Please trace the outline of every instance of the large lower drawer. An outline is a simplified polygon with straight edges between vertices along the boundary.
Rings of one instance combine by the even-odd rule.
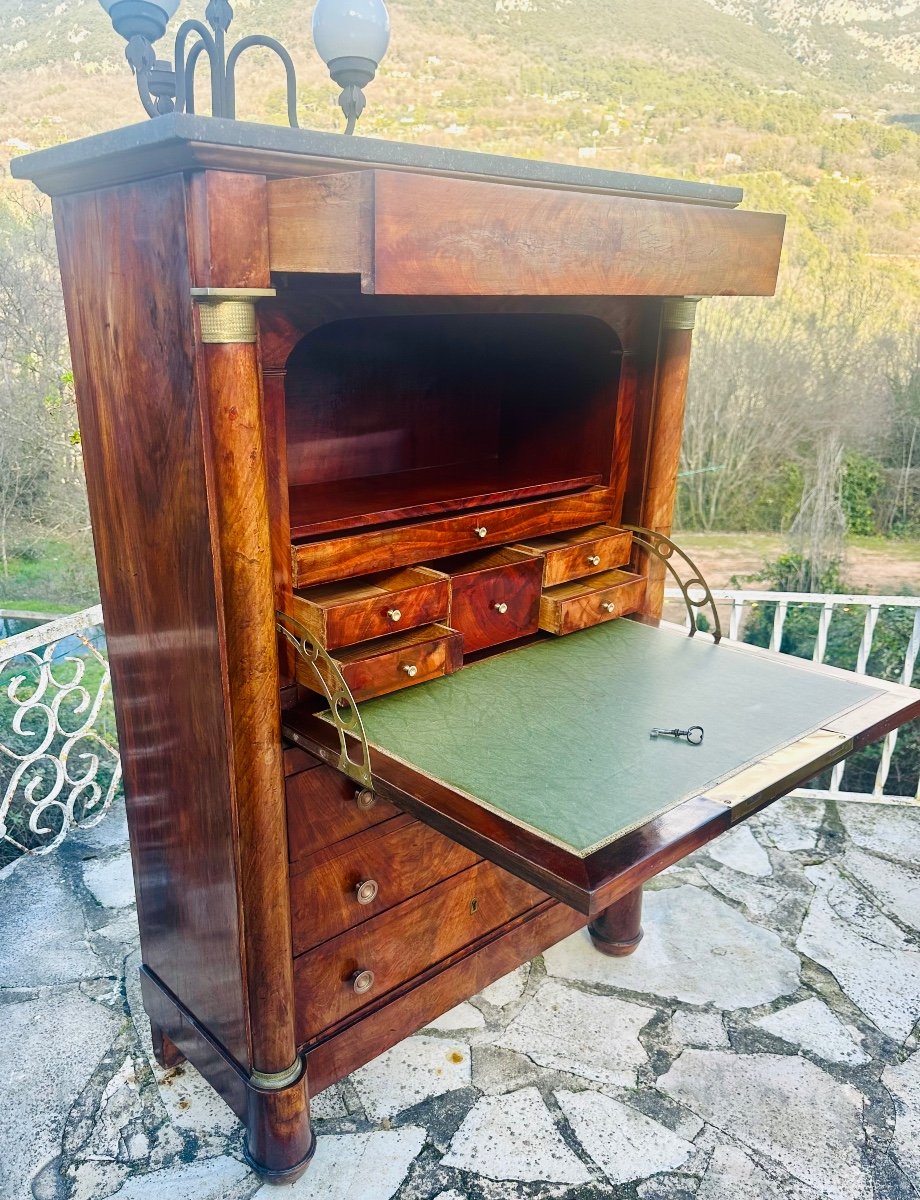
[[[383,824],[328,851],[335,855],[292,875],[290,883],[292,932],[295,956],[387,910],[477,863],[479,856],[427,826],[406,816]]]
[[[347,536],[292,545],[293,587],[300,588],[349,576],[387,570],[465,552],[469,550],[601,522],[609,518],[612,506],[611,491],[602,487],[593,487],[574,494],[481,510],[433,520],[424,520]]]
[[[519,914],[546,899],[546,894],[486,861],[295,958],[296,1042],[303,1043],[451,956]]]
[[[289,853],[290,862],[294,863],[328,846],[359,833],[381,822],[399,815],[398,809],[359,786],[335,769],[323,765],[288,776],[285,783]]]

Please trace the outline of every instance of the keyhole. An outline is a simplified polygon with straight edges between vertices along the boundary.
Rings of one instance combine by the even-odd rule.
[[[475,898],[471,900],[469,910],[471,914],[475,914],[478,909],[478,899]]]

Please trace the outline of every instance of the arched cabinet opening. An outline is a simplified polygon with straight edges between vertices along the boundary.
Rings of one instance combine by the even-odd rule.
[[[622,346],[609,326],[595,317],[557,314],[478,313],[442,315],[361,317],[327,323],[303,337],[288,357],[286,377],[287,466],[292,537],[302,539],[497,503],[567,494],[610,481]]]

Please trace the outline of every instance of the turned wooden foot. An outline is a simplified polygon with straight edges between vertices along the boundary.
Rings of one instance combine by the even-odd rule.
[[[158,1064],[165,1069],[176,1067],[185,1061],[185,1056],[175,1045],[160,1027],[151,1022],[151,1037],[154,1056]]]
[[[644,934],[641,925],[642,901],[642,886],[628,893],[605,910],[589,925],[589,931],[595,948],[605,954],[612,956],[625,956],[635,952]]]

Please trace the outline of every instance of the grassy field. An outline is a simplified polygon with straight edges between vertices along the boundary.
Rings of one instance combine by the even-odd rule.
[[[844,571],[845,586],[852,592],[883,595],[920,594],[920,541],[859,537],[851,537],[848,542]],[[713,532],[677,532],[674,537],[695,561],[712,588],[731,588],[733,577],[754,574],[768,561],[774,560],[789,547],[780,534]]]
[[[7,577],[0,572],[0,609],[46,613],[71,613],[98,602],[98,587],[91,543],[87,540],[48,539],[34,552],[22,557],[11,557]]]

